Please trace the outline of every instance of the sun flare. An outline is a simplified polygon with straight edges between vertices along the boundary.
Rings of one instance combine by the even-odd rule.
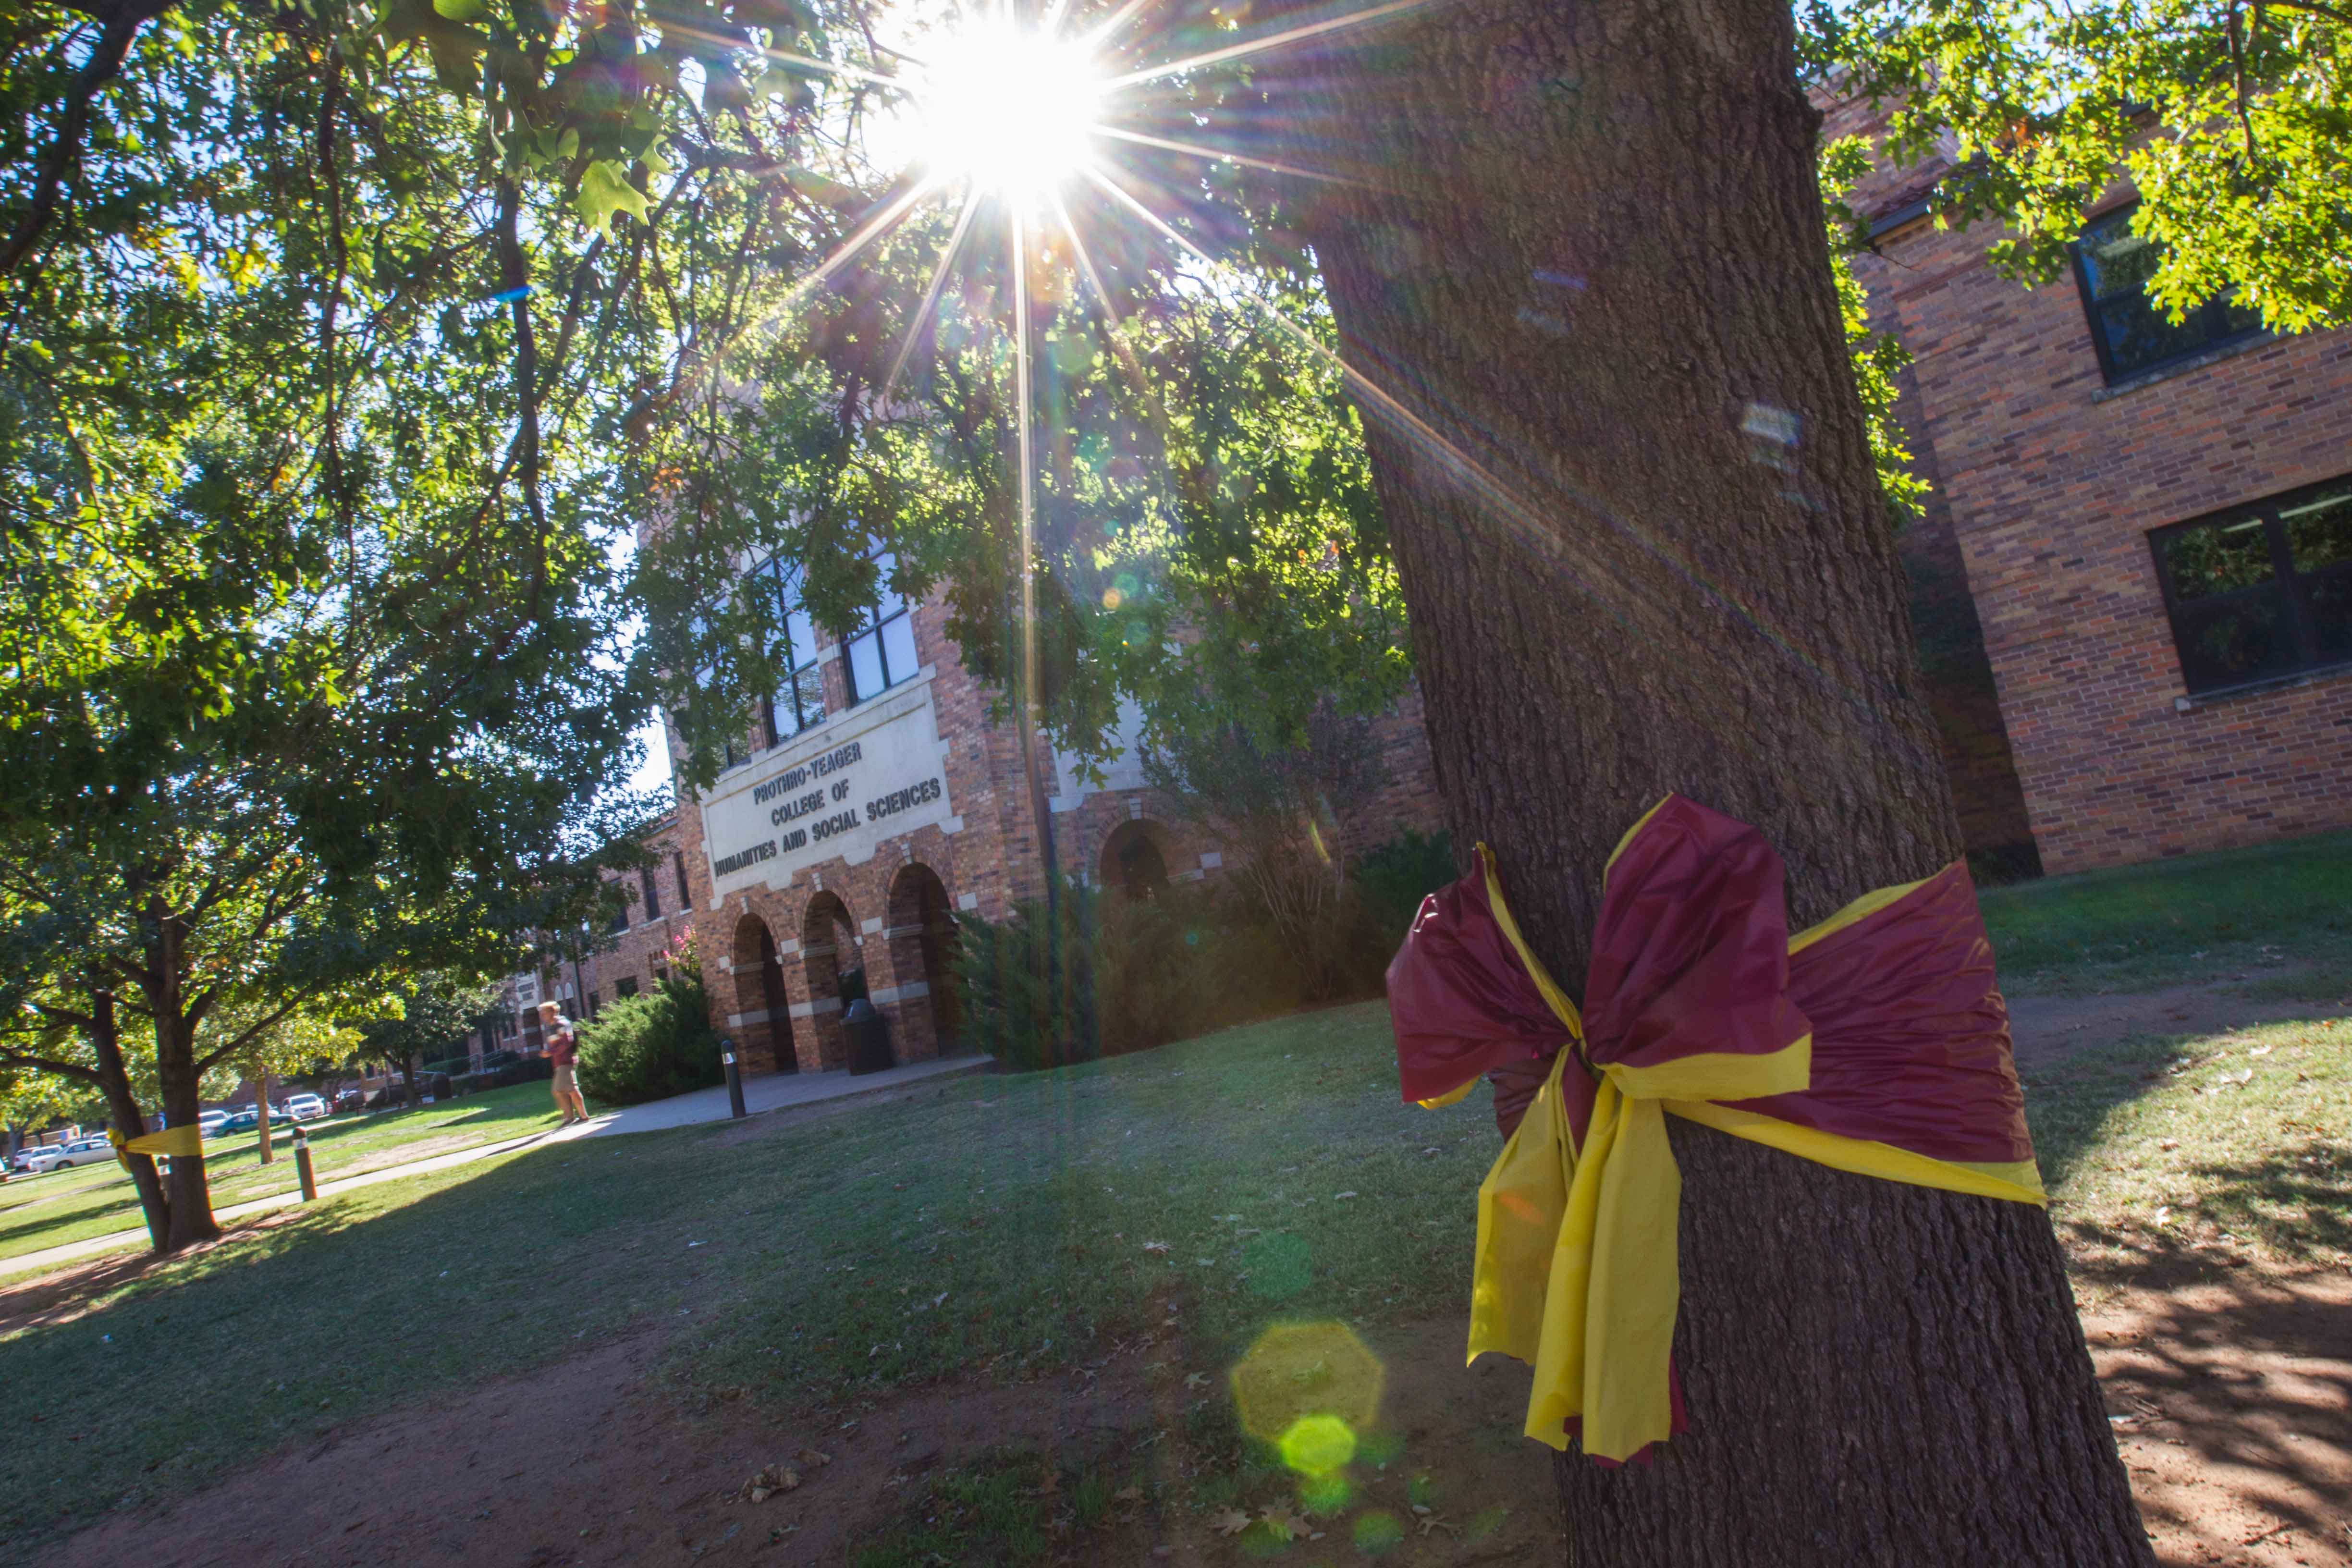
[[[968,182],[980,191],[1027,201],[1044,197],[1088,166],[1095,117],[1107,85],[1079,44],[1005,22],[975,25],[934,47],[912,84],[921,166],[928,174],[947,184]]]

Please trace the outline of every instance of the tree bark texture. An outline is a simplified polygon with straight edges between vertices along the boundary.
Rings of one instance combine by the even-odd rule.
[[[151,912],[149,924],[147,998],[155,1030],[159,1094],[167,1126],[194,1125],[201,1120],[201,1075],[195,1054],[195,1020],[189,1016],[184,924],[178,915],[159,906]],[[217,1237],[221,1233],[211,1208],[205,1157],[201,1153],[173,1157],[165,1184],[170,1231],[162,1250],[175,1251],[194,1242]]]
[[[1439,784],[1457,845],[1493,844],[1520,925],[1564,984],[1579,991],[1607,858],[1626,827],[1669,790],[1758,825],[1788,860],[1791,924],[1807,924],[1869,889],[1931,874],[1962,847],[1913,654],[1902,575],[1843,343],[1813,164],[1817,120],[1798,82],[1787,0],[1465,0],[1259,69],[1286,160],[1376,184],[1293,186],[1359,385],[1377,482],[1404,580]],[[1848,1175],[1680,1123],[1682,1300],[1675,1346],[1694,1426],[1651,1466],[1603,1471],[1572,1451],[1559,1470],[1571,1563],[1615,1568],[2151,1563],[2043,1212]]]

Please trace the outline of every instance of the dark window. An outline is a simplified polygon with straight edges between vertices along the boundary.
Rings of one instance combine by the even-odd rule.
[[[625,999],[634,997],[638,994],[639,983],[635,977],[624,977],[617,980],[615,984],[616,999]]]
[[[586,1013],[589,1019],[595,1018],[599,1011],[599,994],[593,990],[586,994]]]
[[[680,910],[689,910],[692,903],[685,858],[682,852],[673,852],[673,865]]]
[[[629,909],[624,893],[623,900],[612,918],[607,930],[613,933],[625,932],[631,923]],[[622,885],[616,881],[609,885],[617,892],[623,892]]]
[[[2259,313],[2232,304],[2226,291],[2193,310],[2176,326],[2149,298],[2146,289],[2163,255],[2158,243],[2134,236],[2130,227],[2136,203],[2092,221],[2074,248],[2077,274],[2104,376],[2110,384],[2216,345],[2250,336],[2262,330]]]
[[[845,642],[851,701],[866,700],[914,677],[919,671],[913,626],[907,603],[892,586],[896,557],[877,542],[868,553],[877,568],[877,602]]]
[[[2222,689],[2319,668],[2352,662],[2352,477],[2219,515],[2156,531],[2150,536],[2186,685],[2191,693]]]
[[[666,982],[668,976],[668,972],[666,966],[656,964],[652,966],[651,973],[651,978],[654,984],[658,985]]]
[[[722,743],[723,755],[722,767],[731,767],[748,759],[751,752],[731,733]],[[707,691],[716,683],[716,662],[700,667],[696,673],[695,684],[698,689]],[[691,631],[696,646],[699,647],[709,635],[708,618],[700,612],[696,612],[691,620]]]
[[[662,913],[656,881],[652,868],[641,868],[642,918],[648,921],[658,917]]]
[[[781,679],[765,704],[771,743],[778,743],[821,721],[825,718],[814,627],[802,603],[799,568],[772,558],[755,568],[749,580],[755,591],[771,596],[768,605],[776,630],[771,654]]]

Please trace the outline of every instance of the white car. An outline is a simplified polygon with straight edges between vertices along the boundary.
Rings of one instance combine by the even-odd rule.
[[[229,1117],[228,1110],[216,1108],[201,1111],[199,1117],[200,1136],[208,1139],[219,1136],[221,1128]]]
[[[101,1135],[79,1140],[67,1145],[53,1162],[52,1168],[57,1169],[103,1163],[113,1163],[116,1158],[110,1140]]]
[[[44,1173],[58,1167],[65,1160],[69,1145],[61,1143],[39,1146],[25,1152],[20,1156],[21,1166],[28,1173],[36,1174]]]
[[[299,1121],[326,1117],[330,1113],[323,1097],[314,1093],[303,1092],[289,1097],[282,1110],[289,1120]]]

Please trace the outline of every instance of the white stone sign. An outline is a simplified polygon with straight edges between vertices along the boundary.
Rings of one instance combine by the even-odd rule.
[[[928,675],[835,717],[721,778],[702,802],[705,838],[718,898],[760,884],[782,889],[799,870],[839,858],[854,865],[872,858],[882,842],[934,823],[960,831],[948,797],[945,762],[950,744],[940,738]]]

